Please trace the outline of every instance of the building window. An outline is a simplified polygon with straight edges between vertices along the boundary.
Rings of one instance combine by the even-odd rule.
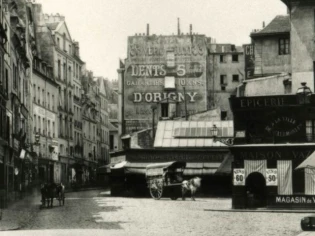
[[[226,86],[227,84],[227,75],[220,75],[220,82],[221,86]]]
[[[225,57],[225,55],[220,55],[220,63],[225,63],[226,62]]]
[[[238,74],[234,74],[232,77],[232,81],[235,82],[239,82],[239,75]]]
[[[161,117],[164,118],[169,116],[168,109],[168,103],[161,103]]]
[[[232,62],[238,62],[239,60],[239,58],[237,54],[233,54],[235,55],[232,55]]]
[[[290,41],[289,39],[285,39],[281,38],[280,40],[279,38],[279,55],[286,55],[290,53]]]
[[[60,40],[58,36],[57,38],[57,45],[59,49],[60,47]]]
[[[61,77],[61,63],[59,59],[58,61],[58,65],[57,63],[58,69],[58,78],[60,81]]]
[[[221,120],[227,120],[227,111],[221,111]]]

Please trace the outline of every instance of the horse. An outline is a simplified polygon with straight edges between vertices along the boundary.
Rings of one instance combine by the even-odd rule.
[[[182,200],[185,200],[185,196],[186,192],[190,191],[191,193],[191,198],[194,202],[195,200],[195,194],[197,190],[201,185],[201,178],[197,177],[195,177],[189,180],[184,180],[182,183]]]
[[[53,207],[53,200],[55,196],[59,201],[59,205],[61,205],[61,201],[63,201],[63,206],[64,204],[64,194],[65,188],[63,184],[62,183],[58,184],[57,184],[53,182],[49,184],[46,183],[41,186],[42,206],[43,207],[45,207],[47,202],[47,207]]]

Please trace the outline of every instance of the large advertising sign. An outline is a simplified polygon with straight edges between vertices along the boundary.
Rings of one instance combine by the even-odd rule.
[[[184,35],[180,36],[134,36],[128,38],[128,56],[126,60],[126,67],[124,81],[124,90],[125,120],[128,131],[128,124],[139,120],[142,125],[147,123],[149,128],[151,126],[152,114],[152,105],[167,101],[176,104],[176,116],[183,116],[186,114],[185,105],[186,104],[188,114],[193,114],[207,109],[206,89],[206,59],[207,53],[206,40],[205,36],[199,35]],[[155,114],[157,118],[161,116],[161,108],[158,108]]]
[[[246,44],[248,45],[243,45],[244,49],[245,61],[245,78],[248,79],[252,78],[254,76],[255,64],[255,54],[254,45],[252,44]]]

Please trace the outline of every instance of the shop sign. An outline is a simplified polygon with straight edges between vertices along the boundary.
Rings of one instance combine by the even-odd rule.
[[[269,186],[277,186],[277,169],[266,169],[266,185]]]
[[[56,117],[57,116],[53,113],[47,110],[36,105],[35,104],[33,110],[34,114],[44,117],[47,119],[54,121],[55,121]]]
[[[233,185],[236,186],[245,186],[245,169],[234,169],[233,172]]]
[[[298,122],[295,118],[287,116],[280,116],[282,117],[278,117],[265,127],[265,130],[270,133],[274,133],[275,136],[280,137],[285,137],[293,135],[299,132],[302,128],[302,124]],[[277,130],[280,129],[281,127],[281,130]]]
[[[201,153],[186,152],[182,151],[183,152],[159,152],[155,153],[151,152],[150,153],[146,152],[140,153],[129,153],[126,158],[127,161],[134,162],[161,162],[176,161],[197,162],[221,162],[225,159],[226,153],[207,152]]]
[[[278,204],[291,205],[295,205],[310,204],[314,204],[315,202],[315,196],[304,195],[300,196],[286,195],[276,195],[273,200],[274,200],[274,203]]]

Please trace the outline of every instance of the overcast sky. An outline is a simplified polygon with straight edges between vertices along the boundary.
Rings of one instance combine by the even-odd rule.
[[[193,31],[216,39],[216,43],[230,43],[240,45],[250,42],[249,34],[254,29],[261,29],[263,20],[267,24],[277,15],[282,15],[286,14],[286,6],[279,0],[88,0],[36,0],[37,3],[42,3],[44,13],[50,14],[58,13],[66,17],[66,22],[71,34],[72,38],[80,42],[81,59],[86,62],[88,69],[94,71],[94,75],[101,76],[111,79],[117,79],[117,70],[119,63],[119,58],[125,58],[127,47],[127,37],[136,33],[146,33],[146,24],[150,23],[150,34],[162,34],[169,35],[177,32],[177,18],[180,18],[181,31],[185,33],[189,32],[189,24],[193,24]]]

